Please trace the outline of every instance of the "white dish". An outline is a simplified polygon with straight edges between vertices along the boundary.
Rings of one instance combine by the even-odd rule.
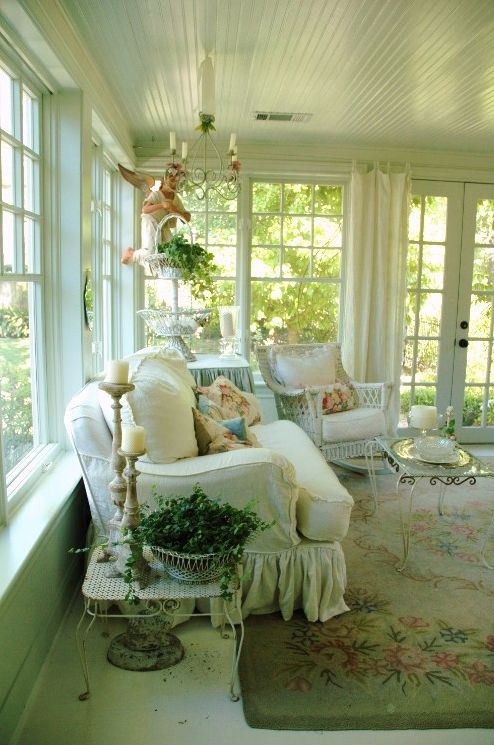
[[[440,465],[441,464],[453,464],[459,461],[459,454],[455,451],[438,455],[428,454],[430,455],[421,454],[414,448],[412,453],[414,458],[423,462],[427,463]]]

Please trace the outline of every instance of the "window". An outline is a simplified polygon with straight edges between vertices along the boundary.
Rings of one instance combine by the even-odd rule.
[[[253,344],[279,342],[300,343],[312,341],[321,342],[338,339],[343,256],[343,185],[333,184],[259,182],[252,185],[252,227],[250,331]]]
[[[112,320],[114,315],[113,300],[113,282],[112,275],[115,259],[119,254],[116,244],[117,194],[118,173],[103,151],[102,147],[95,143],[93,147],[92,182],[92,267],[87,273],[87,282],[85,296],[86,319],[91,336],[92,356],[92,370],[93,374],[103,369],[107,361],[112,358],[113,333]]]
[[[8,499],[12,497],[28,463],[40,449],[45,441],[42,412],[45,407],[40,383],[43,373],[41,362],[43,290],[41,231],[41,197],[40,193],[41,173],[41,95],[11,64],[0,66],[0,179],[1,183],[0,222],[0,367],[1,437],[4,480],[2,486],[7,489]]]
[[[344,242],[343,189],[342,184],[317,184],[255,181],[252,185],[252,236],[250,254],[246,266],[250,265],[250,277],[241,275],[239,264],[237,202],[221,200],[213,192],[203,201],[185,193],[183,200],[192,217],[189,228],[194,239],[212,253],[219,268],[213,296],[201,304],[213,309],[238,303],[240,297],[250,297],[250,306],[242,309],[249,322],[252,343],[323,341],[338,338]],[[213,311],[209,321],[186,340],[192,351],[218,353],[220,335],[219,314]],[[172,282],[147,276],[146,281],[146,308],[172,307]],[[179,284],[179,308],[199,307],[184,287]],[[146,344],[159,343],[159,339],[148,330]],[[240,284],[250,282],[250,292],[240,292]],[[243,221],[241,230],[247,230]]]

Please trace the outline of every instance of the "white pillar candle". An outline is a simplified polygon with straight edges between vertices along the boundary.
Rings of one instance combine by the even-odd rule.
[[[171,131],[170,134],[170,150],[175,151],[176,149],[176,133],[173,131]]]
[[[182,142],[182,160],[184,160],[187,158],[188,152],[188,145],[186,141]]]
[[[410,426],[421,429],[434,429],[437,425],[437,408],[434,406],[416,405],[411,407],[410,414]]]
[[[220,327],[221,333],[223,337],[231,337],[235,334],[233,322],[233,317],[231,312],[227,311],[222,313],[220,320]]]
[[[235,151],[236,139],[236,135],[235,133],[231,133],[230,137],[229,148],[229,152],[232,153]]]
[[[121,447],[122,451],[132,453],[142,453],[145,449],[145,431],[143,426],[122,425],[122,440]]]
[[[128,384],[129,369],[129,365],[128,361],[118,360],[110,360],[107,364],[105,380],[108,382],[118,384]]]

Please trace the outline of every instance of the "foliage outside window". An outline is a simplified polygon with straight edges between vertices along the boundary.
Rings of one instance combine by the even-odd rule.
[[[252,344],[289,342],[298,343],[312,341],[321,342],[338,339],[343,255],[343,186],[330,184],[255,182],[252,189],[252,232],[250,328]]]
[[[42,301],[41,251],[40,240],[41,215],[40,206],[40,98],[31,85],[11,66],[0,66],[0,169],[1,193],[0,296],[0,384],[2,448],[3,470],[9,495],[9,486],[26,465],[26,461],[40,443],[39,400],[41,393],[37,388],[38,334],[34,332],[40,328]]]

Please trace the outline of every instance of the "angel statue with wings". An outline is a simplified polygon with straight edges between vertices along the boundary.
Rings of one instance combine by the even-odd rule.
[[[118,166],[121,174],[129,183],[142,190],[145,196],[142,207],[141,218],[141,245],[139,249],[127,248],[123,253],[121,259],[122,265],[137,262],[143,264],[144,259],[152,253],[156,242],[168,242],[172,238],[171,230],[175,221],[170,220],[161,228],[161,236],[156,236],[158,225],[167,214],[176,214],[188,223],[191,218],[190,212],[186,211],[180,198],[176,193],[177,181],[180,166],[173,164],[169,165],[158,190],[151,189],[155,183],[154,177],[142,173],[130,171],[120,164]]]

